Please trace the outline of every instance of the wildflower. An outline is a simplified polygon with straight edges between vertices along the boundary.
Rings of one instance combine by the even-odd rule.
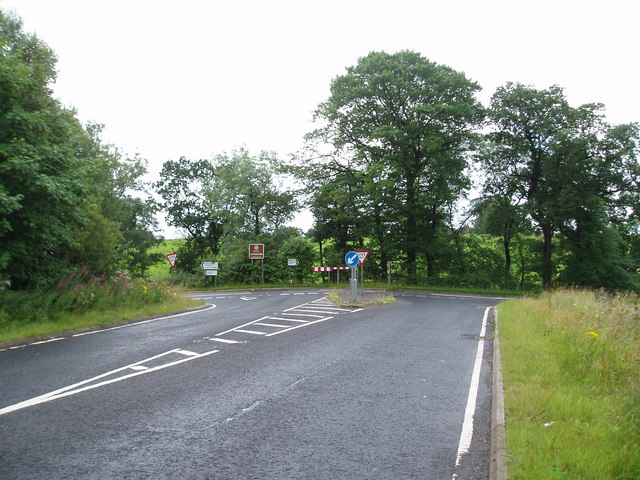
[[[597,340],[599,336],[599,334],[595,332],[591,331],[586,334],[590,337],[590,339],[593,341]]]
[[[146,285],[142,285],[143,291],[145,295],[148,294],[148,287]]]

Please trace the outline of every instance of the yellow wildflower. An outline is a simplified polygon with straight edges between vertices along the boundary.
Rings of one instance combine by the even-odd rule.
[[[148,286],[144,285],[142,285],[143,290],[145,295],[148,294]]]
[[[599,334],[595,332],[591,331],[586,334],[590,337],[590,339],[593,341],[597,340],[599,336]]]

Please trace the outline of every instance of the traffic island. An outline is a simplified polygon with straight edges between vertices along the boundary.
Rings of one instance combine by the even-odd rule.
[[[362,308],[365,307],[385,305],[396,303],[395,297],[386,291],[359,291],[356,296],[356,300],[352,302],[352,295],[350,291],[346,290],[334,290],[328,294],[329,300],[337,306],[344,307]]]

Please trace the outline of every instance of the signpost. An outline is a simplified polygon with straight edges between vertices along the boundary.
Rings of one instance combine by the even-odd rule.
[[[299,263],[298,259],[293,258],[289,258],[287,262],[288,266],[291,267],[295,267],[299,265]],[[291,285],[292,283],[292,278],[291,269],[289,269],[289,281]]]
[[[261,283],[264,283],[264,244],[249,244],[249,257],[252,261],[252,265],[253,264],[253,260],[257,259],[261,259]],[[253,276],[253,265],[252,266],[252,278]]]
[[[217,262],[201,262],[200,266],[204,272],[205,277],[206,276],[214,276],[214,287],[217,286],[217,282],[218,270],[219,263]]]
[[[358,255],[359,260],[361,277],[362,295],[364,295],[364,276],[363,265],[366,261],[371,251],[367,250],[363,250],[361,251],[355,251]]]
[[[349,251],[345,256],[345,262],[347,266],[351,267],[351,277],[350,281],[351,295],[352,302],[355,302],[357,294],[357,267],[360,262],[358,253],[354,251]]]
[[[170,264],[171,272],[171,283],[173,286],[174,280],[174,270],[178,254],[177,252],[173,252],[175,253],[167,254],[166,257]]]

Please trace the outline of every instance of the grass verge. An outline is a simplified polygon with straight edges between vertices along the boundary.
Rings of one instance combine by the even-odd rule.
[[[4,342],[27,338],[43,338],[49,335],[65,331],[74,330],[87,327],[108,325],[124,321],[159,314],[169,313],[204,304],[205,302],[179,296],[175,296],[161,302],[136,306],[129,306],[115,307],[107,311],[88,311],[80,313],[68,313],[54,320],[45,319],[27,323],[10,322],[5,324],[0,330],[0,342]]]
[[[505,394],[506,438],[509,478],[513,480],[524,479],[639,479],[640,475],[640,307],[637,297],[629,296],[610,297],[599,292],[559,291],[533,299],[507,301],[499,306],[500,336]]]

